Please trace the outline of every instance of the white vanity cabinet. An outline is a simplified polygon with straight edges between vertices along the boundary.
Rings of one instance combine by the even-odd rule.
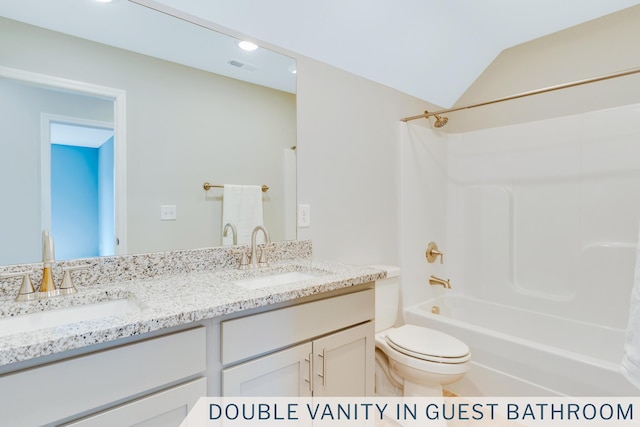
[[[373,394],[374,363],[374,292],[372,288],[361,291],[227,321],[221,323],[222,392],[222,396],[365,396]]]
[[[0,377],[0,424],[10,426],[72,426],[76,427],[129,426],[177,426],[200,397],[206,396],[206,336],[204,326],[129,343],[5,374]]]

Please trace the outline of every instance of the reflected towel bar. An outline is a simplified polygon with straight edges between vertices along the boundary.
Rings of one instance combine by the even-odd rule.
[[[208,183],[210,182],[205,182],[203,185],[204,190],[208,191],[212,188],[224,188],[224,186],[222,185],[215,185]],[[267,192],[269,189],[270,188],[266,185],[263,185],[261,186],[262,192]]]

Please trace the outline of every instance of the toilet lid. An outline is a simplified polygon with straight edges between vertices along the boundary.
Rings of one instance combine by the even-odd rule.
[[[468,346],[461,341],[447,334],[434,330],[413,325],[404,325],[400,327],[390,330],[387,334],[387,343],[396,350],[407,355],[425,360],[441,363],[462,363],[468,361],[470,357],[470,351]]]

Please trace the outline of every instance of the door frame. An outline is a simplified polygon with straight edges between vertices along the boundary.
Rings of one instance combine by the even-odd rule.
[[[7,67],[0,66],[0,77],[21,81],[45,87],[99,97],[113,101],[114,111],[114,120],[112,125],[114,134],[114,149],[115,235],[116,242],[115,249],[115,255],[127,254],[127,188],[126,183],[127,179],[126,156],[126,90],[119,89],[103,86]],[[41,223],[44,228],[45,222],[44,207],[48,206],[48,227],[50,227],[51,202],[49,193],[46,201],[42,195],[41,200],[43,213]],[[50,152],[48,160],[41,154],[41,170],[43,170],[43,161],[50,161]],[[44,179],[41,175],[41,186]]]

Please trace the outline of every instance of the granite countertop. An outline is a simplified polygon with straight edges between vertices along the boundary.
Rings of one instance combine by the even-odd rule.
[[[10,335],[0,336],[0,366],[96,344],[216,317],[253,308],[264,306],[374,281],[386,277],[386,272],[369,267],[357,266],[306,259],[276,263],[269,267],[249,270],[232,269],[175,274],[160,277],[126,281],[111,284],[83,286],[81,282],[76,283],[78,290],[76,294],[29,302],[14,302],[10,299],[0,300],[0,318],[35,312],[124,298],[136,303],[141,310],[101,318]],[[317,276],[287,284],[250,290],[232,283],[247,278],[289,271],[314,272]]]

